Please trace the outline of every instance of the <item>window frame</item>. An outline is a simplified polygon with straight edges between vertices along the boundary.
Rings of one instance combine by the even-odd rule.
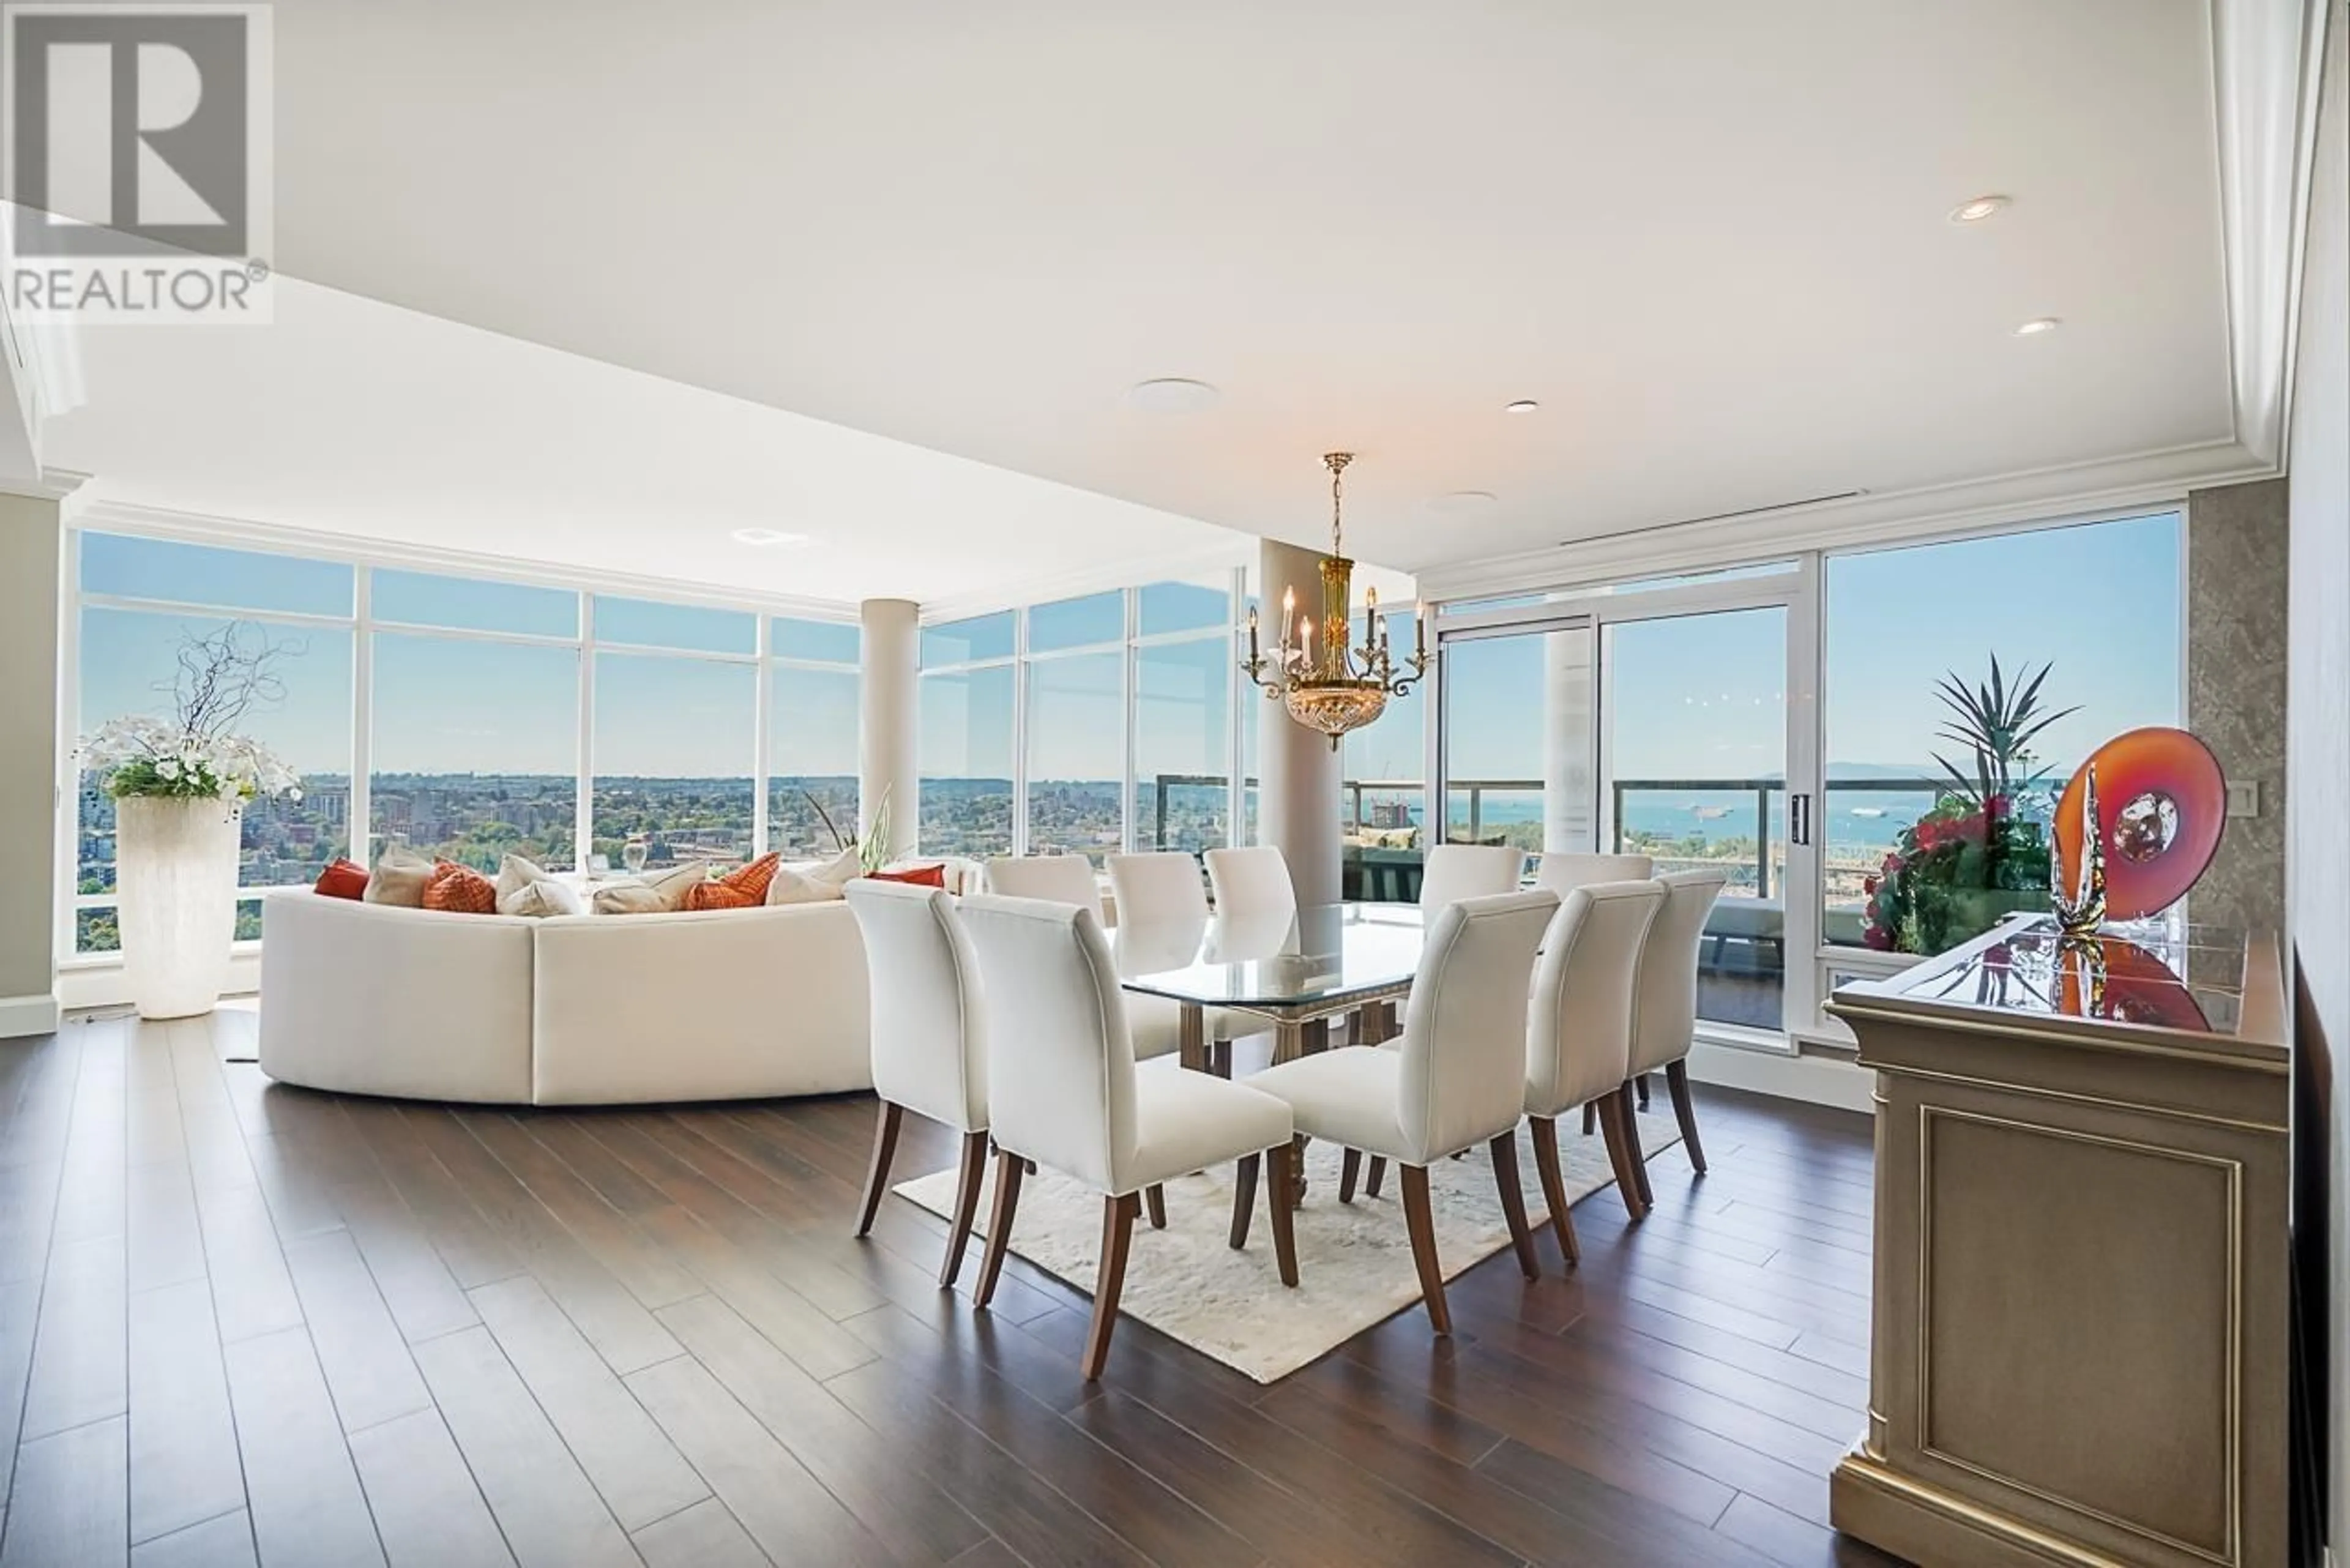
[[[120,952],[79,950],[78,919],[83,909],[116,908],[115,895],[78,893],[81,618],[86,607],[213,617],[348,633],[352,637],[348,823],[353,857],[369,865],[378,837],[372,825],[374,639],[378,631],[410,637],[572,649],[579,659],[573,861],[568,871],[583,872],[592,853],[596,659],[599,651],[751,666],[754,670],[753,856],[765,853],[769,836],[769,727],[775,670],[778,664],[863,674],[862,664],[772,657],[772,618],[859,626],[858,617],[846,607],[778,599],[736,598],[577,575],[542,577],[496,563],[471,563],[383,551],[340,550],[206,530],[184,532],[103,516],[85,516],[66,527],[61,555],[58,714],[75,741],[58,746],[57,851],[52,873],[56,949],[60,971],[93,971],[120,967]],[[348,616],[237,608],[198,600],[166,600],[83,591],[82,541],[87,534],[234,549],[348,566],[353,572],[353,608]],[[372,576],[377,570],[427,574],[572,594],[578,602],[577,636],[427,626],[408,620],[379,621],[372,613]],[[735,654],[598,641],[592,607],[598,593],[678,606],[751,613],[756,625],[754,651]],[[307,882],[237,888],[239,904]],[[262,945],[257,939],[235,941],[232,954],[250,958]]]

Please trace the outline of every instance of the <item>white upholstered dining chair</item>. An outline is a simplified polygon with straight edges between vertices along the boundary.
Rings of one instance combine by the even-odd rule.
[[[1545,889],[1459,899],[1431,916],[1423,959],[1409,995],[1400,1041],[1381,1046],[1347,1046],[1284,1063],[1243,1081],[1288,1103],[1299,1134],[1339,1143],[1355,1158],[1365,1153],[1397,1163],[1412,1251],[1430,1323],[1440,1334],[1451,1332],[1436,1241],[1427,1167],[1482,1142],[1490,1148],[1494,1177],[1522,1270],[1530,1280],[1539,1272],[1519,1183],[1514,1137],[1525,1096],[1528,990],[1538,946],[1560,901]]]
[[[986,862],[988,891],[1004,897],[1036,898],[1086,908],[1101,914],[1100,887],[1089,858],[1079,855],[1059,854],[1030,857],[995,857]],[[1180,1047],[1180,1005],[1169,999],[1137,995],[1128,998],[1128,1018],[1136,1056],[1148,1059],[1176,1053]],[[1196,932],[1180,953],[1171,951],[1180,941],[1174,932],[1161,931],[1156,945],[1171,952],[1159,968],[1182,967],[1196,950],[1200,937]],[[1203,908],[1195,925],[1203,931],[1207,919]]]
[[[1211,914],[1200,861],[1187,851],[1150,851],[1105,857],[1121,936],[1121,957],[1126,973],[1145,972],[1123,949],[1139,932],[1155,946],[1168,947],[1179,942],[1182,932],[1206,933]],[[1136,1029],[1138,1054],[1150,1055],[1180,1045],[1180,1006],[1168,999],[1129,997],[1129,1014]],[[1204,1009],[1203,1037],[1212,1072],[1230,1077],[1232,1042],[1264,1029],[1263,1022],[1226,1009]],[[1161,967],[1180,967],[1181,959]]]
[[[1105,861],[1120,926],[1131,923],[1165,923],[1208,918],[1210,912],[1207,890],[1198,858],[1185,851],[1149,851],[1131,854],[1109,854]]]
[[[1596,884],[1649,879],[1653,874],[1652,857],[1643,854],[1563,853],[1544,853],[1536,857],[1535,884],[1555,892],[1563,898],[1574,888]]]
[[[1026,1161],[1061,1172],[1103,1195],[1103,1240],[1092,1321],[1081,1365],[1087,1381],[1099,1377],[1108,1352],[1140,1194],[1169,1179],[1230,1159],[1242,1162],[1243,1189],[1260,1158],[1271,1166],[1270,1199],[1277,1265],[1284,1285],[1297,1281],[1289,1206],[1293,1126],[1288,1106],[1272,1096],[1201,1073],[1165,1068],[1138,1073],[1127,1032],[1124,994],[1098,920],[1091,911],[1062,903],[979,895],[964,899],[961,913],[986,982],[989,1101],[998,1154],[995,1195],[976,1302],[991,1302],[1013,1228]]]
[[[1708,1169],[1694,1117],[1686,1068],[1697,1015],[1697,980],[1700,948],[1708,918],[1728,878],[1726,872],[1708,869],[1670,873],[1656,879],[1665,890],[1663,904],[1646,938],[1638,968],[1627,1077],[1635,1081],[1661,1068],[1666,1075],[1685,1151],[1698,1175]],[[1645,1203],[1654,1203],[1647,1172],[1635,1147],[1635,1171]],[[1627,1116],[1633,1137],[1637,1145],[1637,1119]]]
[[[1226,919],[1259,920],[1276,916],[1294,916],[1297,907],[1294,885],[1282,850],[1274,845],[1208,849],[1203,857],[1218,915]]]
[[[952,1285],[972,1232],[986,1158],[989,1122],[985,1039],[975,958],[957,918],[955,898],[941,889],[858,877],[843,890],[862,934],[870,975],[872,1074],[879,1107],[868,1173],[856,1235],[868,1233],[885,1192],[904,1110],[910,1109],[962,1134],[957,1189],[940,1283]]]
[[[1557,1143],[1556,1118],[1575,1106],[1596,1105],[1614,1171],[1627,1210],[1636,1220],[1647,1212],[1638,1180],[1629,1168],[1636,1141],[1626,1123],[1632,1114],[1627,1091],[1637,981],[1646,938],[1665,899],[1664,887],[1652,879],[1594,883],[1568,890],[1548,929],[1535,969],[1527,1030],[1524,1096],[1540,1180],[1563,1257],[1571,1264],[1580,1253],[1569,1214]]]
[[[1099,888],[1091,862],[1085,856],[1063,854],[1028,857],[993,857],[985,861],[986,890],[1004,897],[1035,898],[1098,908]]]
[[[1426,857],[1419,904],[1431,921],[1439,909],[1461,899],[1514,892],[1520,888],[1525,856],[1522,850],[1507,846],[1442,844],[1430,848]]]

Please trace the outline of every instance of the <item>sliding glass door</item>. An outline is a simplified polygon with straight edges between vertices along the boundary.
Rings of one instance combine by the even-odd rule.
[[[1440,621],[1441,695],[1437,793],[1446,841],[1515,845],[1534,852],[1598,851],[1648,854],[1659,872],[1714,869],[1726,877],[1699,952],[1699,1009],[1702,1029],[1744,1044],[1785,1046],[1786,1032],[1814,1022],[1818,873],[1807,829],[1817,784],[1811,647],[1816,572],[1807,562],[1777,567],[1528,600]]]
[[[1786,607],[1773,605],[1613,622],[1603,628],[1599,711],[1603,789],[1598,802],[1602,841],[1609,852],[1647,854],[1657,872],[1712,871],[1727,878],[1710,916],[1699,957],[1699,1017],[1747,1030],[1777,1031],[1785,1025],[1788,975],[1809,950],[1791,930]]]

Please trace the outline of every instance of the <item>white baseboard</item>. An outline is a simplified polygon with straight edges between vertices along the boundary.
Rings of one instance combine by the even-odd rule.
[[[1700,1044],[1695,1044],[1688,1060],[1690,1077],[1695,1081],[1868,1114],[1873,1114],[1874,1074],[1844,1058],[1815,1054],[1787,1054]]]
[[[0,998],[0,1038],[17,1038],[52,1033],[57,1030],[61,1010],[58,997],[53,993],[36,994]]]
[[[59,975],[57,1002],[66,1012],[120,1007],[131,1002],[122,968],[118,961],[61,969]],[[224,996],[251,995],[259,990],[261,963],[258,951],[237,953],[232,957],[223,992]]]

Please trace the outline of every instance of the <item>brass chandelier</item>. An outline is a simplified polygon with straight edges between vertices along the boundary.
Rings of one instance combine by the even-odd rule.
[[[1260,650],[1257,611],[1252,607],[1248,619],[1248,656],[1240,666],[1270,699],[1280,699],[1294,722],[1328,736],[1334,752],[1346,733],[1377,721],[1391,698],[1406,695],[1429,665],[1424,625],[1415,614],[1415,647],[1405,661],[1409,672],[1399,676],[1391,660],[1387,630],[1378,613],[1377,588],[1367,590],[1362,645],[1349,648],[1352,561],[1344,556],[1342,528],[1342,474],[1354,454],[1335,452],[1323,457],[1332,477],[1333,548],[1319,565],[1324,599],[1318,638],[1313,618],[1296,616],[1295,589],[1284,589],[1280,638],[1269,655]]]

